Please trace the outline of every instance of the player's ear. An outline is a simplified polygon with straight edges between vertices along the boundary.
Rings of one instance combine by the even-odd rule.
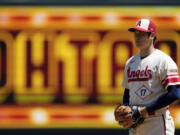
[[[149,37],[153,42],[154,45],[157,38],[156,35],[151,33]]]
[[[155,35],[151,33],[149,37],[152,41],[155,37]]]

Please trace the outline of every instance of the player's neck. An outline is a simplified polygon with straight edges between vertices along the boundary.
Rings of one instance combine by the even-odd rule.
[[[153,45],[152,45],[147,48],[141,49],[140,52],[141,57],[145,57],[151,54],[151,52],[152,54],[155,49]]]

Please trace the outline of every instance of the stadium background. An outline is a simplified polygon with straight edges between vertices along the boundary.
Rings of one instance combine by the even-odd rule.
[[[180,13],[179,2],[174,0],[170,1],[153,1],[143,2],[139,0],[135,2],[129,0],[125,1],[98,1],[94,2],[88,1],[67,1],[47,0],[42,2],[30,1],[2,1],[0,3],[0,133],[9,134],[67,134],[76,134],[80,135],[89,134],[102,134],[106,135],[113,134],[128,134],[127,129],[122,128],[114,121],[113,112],[116,105],[122,102],[123,89],[120,85],[122,80],[123,69],[127,59],[138,52],[134,45],[133,38],[133,34],[128,32],[127,29],[135,25],[136,21],[140,18],[150,18],[157,24],[157,41],[155,46],[171,56],[180,68],[180,31]],[[179,134],[180,122],[180,109],[179,100],[169,107],[174,118],[176,127],[176,134]]]

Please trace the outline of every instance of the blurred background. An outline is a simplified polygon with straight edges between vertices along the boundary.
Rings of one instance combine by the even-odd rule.
[[[34,134],[54,135],[58,134],[71,135],[75,134],[82,135],[102,134],[105,135],[127,135],[128,131],[117,124],[114,119],[113,112],[117,104],[122,103],[123,88],[121,86],[123,71],[127,59],[138,52],[133,40],[133,34],[127,31],[128,28],[135,26],[137,20],[141,18],[149,18],[153,20],[157,27],[157,41],[155,47],[158,48],[171,56],[180,68],[180,37],[180,1],[176,0],[161,0],[157,1],[129,0],[100,0],[94,1],[86,0],[46,0],[42,1],[28,0],[1,0],[0,3],[0,134]],[[170,109],[176,125],[176,134],[180,134],[180,102],[178,101],[171,105]]]

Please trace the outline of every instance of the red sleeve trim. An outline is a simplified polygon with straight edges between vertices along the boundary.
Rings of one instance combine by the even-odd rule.
[[[180,78],[179,77],[177,78],[169,78],[161,84],[164,86],[162,87],[166,88],[166,86],[170,83],[180,83]]]
[[[164,84],[167,79],[170,78],[179,78],[179,74],[169,74],[171,75],[167,75],[161,82],[161,84]]]
[[[179,74],[170,74],[172,75],[167,75],[168,77],[171,76],[179,76]]]

